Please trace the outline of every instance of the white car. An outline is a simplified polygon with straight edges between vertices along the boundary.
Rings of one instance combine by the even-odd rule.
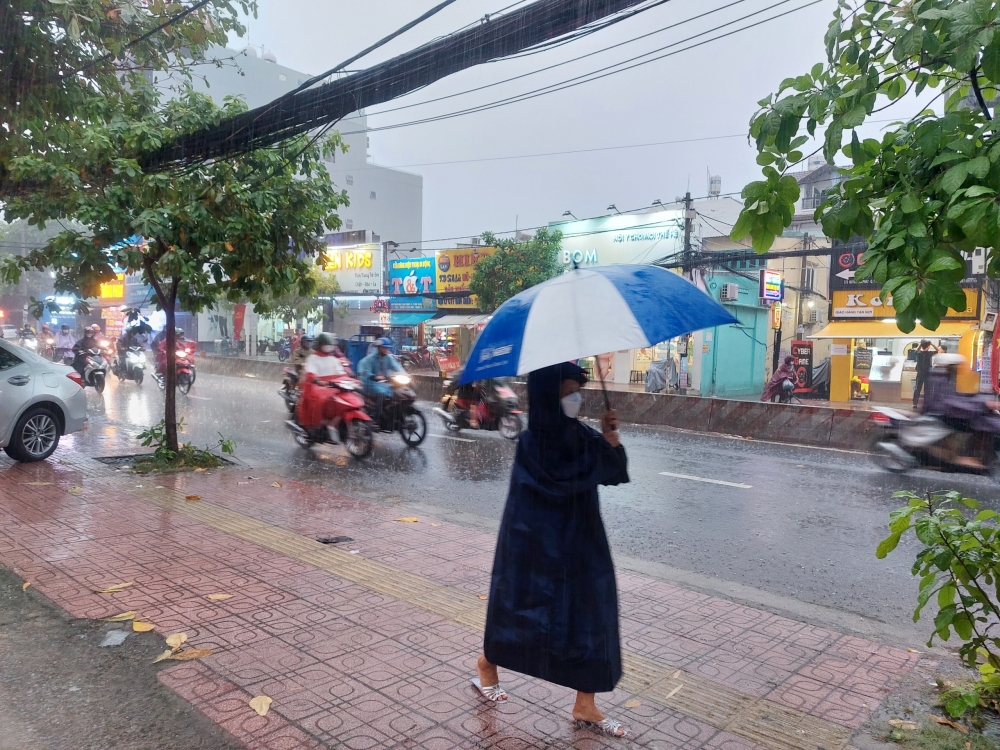
[[[12,325],[0,325],[0,335],[4,340],[16,342],[19,338],[18,328]]]
[[[84,428],[87,422],[87,403],[80,376],[72,367],[53,363],[7,340],[0,340],[0,446],[8,456],[18,461],[27,462],[44,460],[54,452],[62,435],[78,431]]]

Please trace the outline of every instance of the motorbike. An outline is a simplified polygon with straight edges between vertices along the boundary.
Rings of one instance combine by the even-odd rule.
[[[411,447],[419,446],[426,437],[427,430],[425,417],[415,406],[416,394],[409,386],[411,382],[411,376],[398,372],[389,379],[393,391],[392,396],[384,399],[371,395],[365,397],[365,408],[379,432],[390,433],[398,431],[406,444]]]
[[[104,392],[108,368],[107,361],[103,356],[100,348],[94,347],[86,350],[83,365],[83,370],[80,374],[83,382],[83,387],[92,386],[99,394]]]
[[[119,352],[111,371],[121,380],[134,380],[139,386],[143,382],[146,360],[143,347],[137,346],[130,346],[125,352]]]
[[[989,473],[991,465],[995,464],[1000,441],[995,435],[985,469],[956,463],[947,457],[954,454],[943,448],[943,443],[957,431],[936,417],[925,415],[913,415],[888,407],[873,408],[870,419],[875,428],[872,452],[875,462],[882,468],[893,473],[903,473],[921,467],[932,468],[949,472],[980,474]]]
[[[505,438],[515,441],[522,429],[521,412],[517,409],[518,397],[510,387],[501,381],[484,380],[480,389],[456,386],[454,379],[446,379],[444,383],[444,393],[439,406],[434,409],[435,414],[441,417],[447,429],[453,432],[471,428],[472,409],[476,410],[478,429],[497,430]]]
[[[283,399],[289,411],[294,414],[299,398],[300,393],[299,388],[299,376],[296,368],[285,368],[282,388],[278,392]]]
[[[196,369],[194,361],[194,351],[197,345],[193,342],[189,342],[179,346],[175,353],[176,360],[175,369],[177,390],[186,395],[196,380]],[[166,390],[166,374],[156,371],[153,376],[161,390]]]
[[[434,363],[431,351],[426,347],[418,347],[413,349],[409,349],[401,352],[398,358],[401,364],[407,372],[419,370],[430,370],[434,368]]]
[[[329,424],[310,430],[301,425],[293,407],[293,418],[286,421],[286,425],[293,433],[295,441],[300,447],[308,449],[317,444],[332,444],[343,443],[350,454],[356,458],[363,458],[371,452],[373,444],[373,436],[370,416],[365,410],[365,399],[360,395],[361,384],[347,376],[323,382],[321,386],[334,389],[335,393],[334,403],[338,408],[337,414]]]
[[[281,363],[287,361],[290,357],[292,352],[291,341],[286,338],[281,340],[278,350],[278,359]]]
[[[791,403],[795,386],[794,380],[787,378],[782,381],[782,388],[779,397],[779,403],[786,404]]]
[[[37,352],[39,355],[51,361],[54,359],[54,337],[50,335],[44,335],[38,340],[39,342]]]
[[[33,332],[27,331],[20,334],[18,343],[22,347],[37,354],[39,343],[36,336]]]

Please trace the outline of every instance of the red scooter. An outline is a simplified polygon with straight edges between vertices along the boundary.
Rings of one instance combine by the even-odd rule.
[[[196,369],[194,361],[194,354],[198,344],[192,341],[177,345],[175,353],[176,360],[175,371],[176,388],[184,394],[188,393],[196,378]],[[164,390],[166,386],[165,357],[165,341],[159,345],[156,370],[154,377],[160,389]]]
[[[286,425],[293,433],[296,443],[301,447],[308,449],[317,444],[327,443],[332,444],[343,443],[350,454],[356,458],[363,458],[371,452],[373,444],[373,434],[371,426],[371,419],[364,409],[365,402],[361,392],[361,383],[347,375],[332,379],[316,380],[306,387],[333,388],[334,394],[332,402],[337,408],[335,415],[328,422],[312,429],[300,425],[297,408],[291,420],[286,421]]]

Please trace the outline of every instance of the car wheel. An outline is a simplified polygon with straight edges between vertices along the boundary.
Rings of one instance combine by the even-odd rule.
[[[32,462],[46,459],[53,453],[58,445],[60,434],[58,421],[48,408],[41,406],[36,406],[25,412],[18,421],[12,434],[10,444],[3,450],[13,459],[23,462]]]

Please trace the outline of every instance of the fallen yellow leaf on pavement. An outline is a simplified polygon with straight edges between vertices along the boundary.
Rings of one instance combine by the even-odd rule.
[[[682,671],[678,669],[671,675],[671,679],[676,679],[680,677],[682,673]]]
[[[70,494],[82,494],[84,491],[84,487],[75,486],[70,488],[66,491]]]
[[[439,524],[431,522],[430,525],[430,526],[435,527],[439,526]]]
[[[395,519],[396,522],[407,523],[415,523],[419,522],[419,519],[415,517],[404,517]]]
[[[666,700],[672,697],[676,694],[682,689],[683,685],[677,685],[674,689],[669,692],[665,697]]]
[[[181,645],[187,641],[187,633],[183,632],[170,634],[165,640],[166,644],[173,649],[177,649],[181,647]]]
[[[111,622],[122,622],[132,620],[136,617],[137,613],[136,611],[127,611],[108,618],[104,618],[104,621]]]
[[[22,591],[26,591],[27,589],[31,584],[30,582],[26,581],[25,581],[22,586]]]
[[[922,653],[916,649],[912,648],[907,648],[908,652],[913,653]]]
[[[277,488],[281,488],[282,486],[279,482],[275,481],[277,482],[273,482],[271,486]]]
[[[34,481],[32,482],[21,483],[27,486],[43,486],[52,485],[52,482],[44,481]]]
[[[167,659],[172,660],[184,661],[189,660],[200,659],[213,653],[212,649],[205,649],[194,648],[184,650],[166,657]]]
[[[249,706],[260,716],[266,716],[269,710],[271,703],[273,702],[271,698],[265,695],[260,695],[253,698],[249,701]]]
[[[909,731],[917,730],[918,726],[916,722],[899,719],[890,719],[888,722],[890,726]]]
[[[203,472],[207,470],[205,467],[197,467],[193,470],[196,472]]]
[[[134,632],[148,632],[153,630],[155,626],[151,622],[132,621],[132,627]]]
[[[626,708],[632,708],[637,707],[642,705],[641,700],[637,699],[630,699],[624,704]]]
[[[488,599],[488,595],[480,594],[479,593],[478,598],[481,600],[486,600]]]
[[[214,601],[219,601],[228,599],[233,597],[235,595],[220,593],[214,593],[206,596],[207,599]]]
[[[195,494],[190,494],[192,495],[186,495],[185,498],[186,501],[193,502],[200,501],[201,497],[200,496]]]
[[[157,663],[170,657],[173,653],[173,649],[167,649],[158,656],[152,663]]]
[[[930,715],[931,720],[942,725],[948,726],[964,734],[968,734],[969,730],[967,726],[955,722],[940,716]]]
[[[98,590],[94,593],[117,593],[122,591],[134,585],[134,582],[128,582],[113,585],[104,589]]]

